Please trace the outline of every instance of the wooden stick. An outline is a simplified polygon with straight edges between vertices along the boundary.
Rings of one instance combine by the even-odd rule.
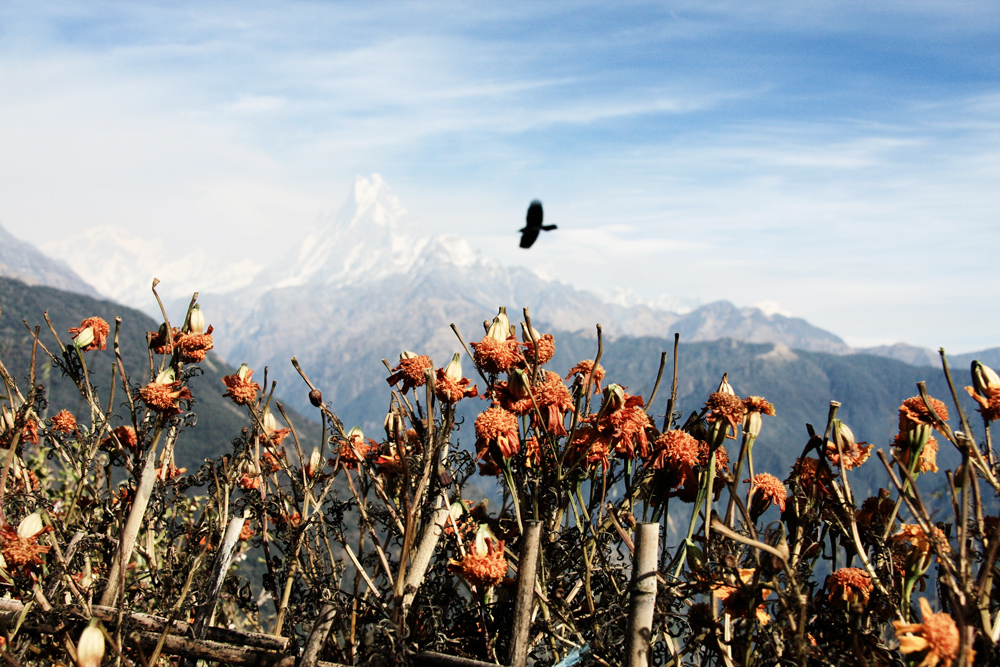
[[[332,604],[328,603],[323,605],[318,618],[307,640],[300,663],[298,667],[316,667],[319,663],[319,657],[326,642],[336,617],[336,607]]]
[[[627,667],[648,667],[651,663],[651,649],[650,645],[657,587],[657,568],[659,545],[659,523],[639,523],[636,528],[636,540],[631,583],[631,591],[628,624],[626,639]]]
[[[206,628],[213,624],[217,603],[225,578],[229,571],[235,549],[239,541],[241,532],[245,522],[245,518],[241,516],[232,516],[218,550],[217,557],[212,570],[211,583],[206,602],[199,607],[195,624],[195,638],[204,638]]]
[[[518,563],[518,583],[511,645],[508,660],[511,667],[527,667],[527,662],[532,614],[534,605],[534,593],[538,558],[540,549],[542,523],[538,521],[528,521],[525,526]]]

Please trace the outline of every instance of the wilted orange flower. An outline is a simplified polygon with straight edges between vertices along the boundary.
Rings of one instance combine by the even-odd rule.
[[[157,478],[164,482],[172,480],[187,472],[187,468],[179,468],[172,463],[169,463],[165,466],[156,468],[156,472]]]
[[[38,544],[38,538],[43,534],[52,530],[52,526],[42,527],[40,518],[31,523],[31,517],[36,515],[30,515],[16,528],[7,523],[0,526],[0,550],[8,570],[14,573],[26,573],[34,565],[40,565],[44,562],[41,556],[50,550],[51,546]]]
[[[974,388],[966,385],[965,389],[969,394],[979,405],[977,409],[985,420],[990,422],[1000,420],[1000,395],[986,396],[982,396],[975,392]]]
[[[514,415],[500,407],[494,406],[481,413],[476,419],[474,424],[477,437],[476,447],[479,458],[485,460],[489,453],[489,447],[495,443],[498,447],[503,457],[508,458],[518,452],[520,446],[517,419]]]
[[[920,552],[925,555],[929,554],[932,550],[933,546],[931,539],[926,533],[918,524],[902,524],[899,532],[893,535],[889,538],[891,542],[901,543],[906,542],[914,546]],[[950,553],[951,548],[946,536],[942,530],[934,526],[933,529],[933,534],[937,541],[938,547],[945,553]]]
[[[350,470],[356,470],[360,461],[366,457],[376,446],[374,442],[367,442],[363,436],[358,434],[349,434],[349,440],[341,443],[339,450],[339,455],[341,466]]]
[[[376,471],[381,475],[391,477],[402,473],[403,469],[403,461],[398,451],[394,450],[390,454],[378,456],[375,460]]]
[[[486,373],[494,375],[506,372],[513,367],[523,364],[524,359],[519,349],[520,345],[515,337],[511,336],[506,341],[499,341],[487,334],[479,343],[470,343],[474,350],[474,358],[476,365]]]
[[[166,416],[171,416],[182,413],[178,405],[178,401],[191,400],[193,396],[187,387],[183,387],[180,381],[167,383],[151,382],[140,390],[139,397],[149,408]]]
[[[729,469],[728,464],[729,463],[728,452],[724,446],[719,446],[716,450],[716,474],[727,473]],[[710,458],[709,444],[705,441],[699,441],[699,446],[698,465],[703,466],[708,466]]]
[[[572,441],[567,447],[565,462],[567,466],[577,465],[582,459],[588,467],[599,462],[606,471],[609,467],[609,461],[610,449],[608,437],[599,433],[589,424],[583,424],[577,429]]]
[[[471,382],[470,378],[463,377],[458,380],[454,380],[448,377],[443,367],[436,370],[435,394],[440,401],[447,403],[456,403],[460,400],[466,397],[474,397],[478,395],[478,390],[475,385],[469,386]]]
[[[705,407],[709,409],[706,419],[710,422],[714,422],[720,419],[725,419],[734,431],[741,423],[746,413],[746,408],[743,402],[739,397],[732,394],[721,392],[713,392],[706,402]]]
[[[245,521],[241,529],[238,540],[245,541],[249,539],[253,536],[254,532],[251,525],[250,521]]]
[[[744,480],[751,483],[751,495],[759,494],[761,498],[777,505],[783,513],[785,510],[785,505],[787,497],[787,491],[783,483],[775,476],[769,473],[764,472],[756,474],[752,479]]]
[[[269,451],[265,451],[262,456],[259,462],[261,471],[264,474],[270,474],[281,470],[283,466],[277,455]],[[284,451],[281,454],[281,459],[285,459]]]
[[[425,355],[414,355],[407,358],[401,357],[400,363],[391,370],[395,371],[386,380],[389,385],[394,385],[401,381],[403,385],[401,391],[404,395],[412,388],[424,386],[426,382],[425,370],[433,368],[433,363],[430,357]]]
[[[827,587],[830,591],[829,601],[839,600],[850,602],[859,602],[866,605],[874,587],[870,577],[864,570],[853,567],[843,567],[828,576],[826,583]]]
[[[296,527],[300,525],[302,520],[301,514],[297,511],[287,515],[279,515],[271,518],[272,522],[276,524],[277,526],[282,527],[287,525],[292,527]]]
[[[207,329],[205,333],[200,334],[190,333],[182,333],[175,339],[174,344],[180,351],[181,360],[186,363],[196,363],[202,361],[209,350],[213,349],[214,344],[212,334],[214,327],[210,325]]]
[[[472,547],[462,559],[450,561],[449,569],[456,572],[461,576],[471,585],[483,590],[501,583],[508,569],[508,564],[504,555],[504,541],[495,542],[491,537],[485,537],[485,549]]]
[[[758,413],[770,416],[775,416],[775,410],[773,405],[761,396],[748,396],[742,400],[746,413]]]
[[[70,411],[63,409],[50,419],[52,431],[70,433],[75,430],[77,423],[75,417]]]
[[[874,530],[881,531],[884,527],[890,516],[894,507],[894,503],[885,489],[880,489],[880,495],[867,498],[856,512],[855,517],[857,523],[860,528],[870,528]]]
[[[240,476],[239,485],[246,490],[259,490],[261,486],[261,478],[259,474],[245,473]]]
[[[677,429],[662,433],[654,442],[653,450],[652,467],[656,469],[671,468],[675,473],[675,486],[684,485],[688,477],[693,476],[693,468],[698,462],[700,447],[700,442],[688,433]]]
[[[937,428],[926,406],[922,397],[918,395],[907,399],[902,403],[899,409],[899,430],[905,432],[912,426],[919,425],[929,425]],[[942,421],[947,421],[949,417],[946,405],[941,401],[932,397],[928,396],[928,402]]]
[[[840,457],[837,451],[836,443],[828,440],[826,453],[827,459],[832,465],[840,466],[844,469],[852,469],[861,465],[869,459],[874,445],[862,442],[857,442],[847,446],[842,446],[844,460],[842,467]]]
[[[542,366],[553,358],[555,351],[554,337],[550,334],[544,334],[537,337],[538,347],[537,363]],[[524,341],[525,351],[525,358],[532,359],[534,355],[534,345],[529,339]]]
[[[560,377],[557,373],[550,371],[543,371],[544,380],[532,389],[539,411],[545,421],[544,425],[549,434],[556,436],[567,436],[563,422],[565,414],[574,410],[572,396]],[[532,413],[532,423],[538,428],[537,417]]]
[[[74,341],[82,334],[89,328],[93,337],[90,343],[80,349],[83,351],[88,351],[97,349],[106,350],[106,343],[110,330],[109,324],[103,319],[99,317],[92,317],[84,319],[81,323],[79,327],[73,327],[68,330],[73,336]]]
[[[629,458],[635,458],[637,446],[641,457],[645,459],[649,454],[649,445],[645,430],[653,426],[643,407],[643,400],[641,396],[631,396],[626,393],[623,407],[612,412],[608,412],[602,416],[598,423],[598,429],[609,435],[614,451]]]
[[[585,387],[588,380],[588,376],[592,373],[593,379],[592,381],[594,394],[602,392],[602,389],[600,384],[605,376],[605,371],[603,367],[599,365],[595,365],[594,360],[587,359],[579,362],[567,373],[566,380],[575,375],[580,375],[583,384]]]
[[[929,603],[925,598],[920,598],[919,602],[923,623],[905,623],[901,621],[893,621],[896,636],[900,642],[900,651],[906,654],[927,651],[924,657],[917,667],[950,667],[954,659],[957,658],[960,645],[960,637],[956,624],[949,614],[944,612],[932,613]]]
[[[939,450],[939,442],[932,436],[930,436],[921,451],[916,470],[922,474],[930,472],[938,472],[939,469],[936,462],[936,458]],[[909,467],[910,459],[911,447],[906,433],[902,432],[896,435],[893,445],[895,454],[905,466]]]
[[[117,438],[118,442],[125,448],[133,452],[135,451],[138,443],[137,435],[134,428],[129,425],[123,425],[112,430],[112,434],[102,440],[101,444],[101,448],[109,451],[113,449],[114,438]]]
[[[541,463],[541,449],[537,436],[532,436],[525,441],[525,462],[528,467],[538,467]]]
[[[820,467],[818,459],[810,457],[798,458],[786,483],[790,484],[797,483],[800,489],[811,495],[815,495],[817,492],[825,494],[830,493],[827,484],[831,478],[828,471]]]
[[[235,404],[240,405],[251,405],[256,399],[257,395],[261,388],[259,384],[251,380],[253,371],[248,369],[244,372],[242,366],[239,373],[225,376],[221,379],[227,387],[227,391],[222,395],[230,397]],[[242,371],[243,377],[240,377]]]
[[[755,569],[738,569],[739,580],[733,584],[723,583],[714,584],[712,588],[713,596],[717,598],[722,602],[725,613],[735,617],[748,618],[755,618],[763,625],[768,624],[771,620],[765,609],[764,601],[770,594],[770,590],[765,588],[759,588],[757,593],[752,586]]]
[[[38,427],[38,422],[34,419],[27,419],[22,427],[21,438],[22,443],[39,444]]]
[[[170,332],[167,331],[166,323],[160,325],[159,329],[154,333],[150,332],[148,348],[157,354],[170,354],[173,350],[173,340],[180,336],[180,330],[172,327]]]

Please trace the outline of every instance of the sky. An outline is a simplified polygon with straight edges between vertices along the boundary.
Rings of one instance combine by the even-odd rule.
[[[668,305],[730,301],[804,318],[858,346],[904,342],[958,353],[1000,346],[1000,3],[975,0],[557,2],[99,2],[7,2],[0,5],[0,224],[17,237],[39,245],[101,225],[116,225],[163,243],[179,255],[199,246],[215,255],[264,262],[297,243],[307,228],[342,205],[357,175],[380,173],[407,209],[433,232],[458,232],[488,256],[585,288]],[[560,226],[526,252],[517,247],[517,231],[531,199],[543,200],[547,222]]]

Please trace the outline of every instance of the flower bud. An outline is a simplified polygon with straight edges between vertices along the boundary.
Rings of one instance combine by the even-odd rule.
[[[456,382],[460,381],[463,377],[461,364],[460,361],[461,353],[454,353],[452,360],[444,369],[444,375],[450,380]]]
[[[175,380],[175,373],[172,367],[167,369],[158,374],[155,380],[155,384],[162,384],[164,385],[173,383]]]
[[[527,374],[521,369],[511,369],[508,374],[508,379],[507,388],[510,393],[515,399],[520,400],[527,399],[530,395],[530,383]]]
[[[93,618],[87,628],[84,629],[80,636],[77,646],[77,663],[78,667],[99,667],[103,659],[105,652],[105,641],[103,632],[97,626],[100,620]]]
[[[855,446],[856,442],[854,435],[850,428],[844,424],[838,419],[834,419],[832,423],[832,437],[835,447],[838,443],[843,450],[847,450]]]
[[[361,428],[357,426],[355,426],[348,431],[347,436],[350,439],[359,438],[363,440],[364,436],[363,432]]]
[[[252,371],[247,364],[243,363],[239,368],[236,374],[241,381],[246,381],[248,376],[252,373]]]
[[[478,556],[487,556],[489,553],[489,546],[486,539],[490,539],[494,543],[499,542],[487,523],[482,523],[478,525],[475,539],[471,550]]]
[[[522,339],[524,343],[530,343],[532,340],[537,341],[541,339],[542,335],[537,332],[534,328],[526,323],[522,323]]]
[[[603,396],[604,398],[601,413],[606,414],[616,412],[624,406],[625,400],[625,391],[619,384],[611,384],[605,388]]]
[[[314,446],[308,462],[307,474],[310,478],[315,476],[322,467],[323,463],[322,457],[318,448]]]
[[[10,409],[3,405],[2,411],[0,411],[0,434],[4,433],[14,427],[14,416]]]
[[[981,395],[987,397],[1000,393],[1000,375],[990,367],[984,365],[977,361],[973,361],[971,367],[973,382],[976,392]]]
[[[719,386],[716,393],[721,393],[735,396],[736,394],[732,387],[728,382],[728,373],[725,373],[723,376]]]
[[[188,332],[192,334],[203,334],[205,327],[205,318],[200,308],[200,304],[195,304],[190,313],[188,319]]]
[[[37,511],[25,517],[19,524],[17,530],[18,536],[26,539],[34,536],[41,532],[44,528],[41,516]]]
[[[79,349],[83,349],[91,345],[95,339],[95,335],[93,327],[88,326],[74,337],[74,345]]]
[[[756,438],[759,434],[762,428],[762,416],[760,412],[752,411],[746,414],[743,424],[743,430],[746,435]]]
[[[414,358],[420,355],[411,351],[405,350],[400,353],[399,357],[401,361]]]
[[[405,423],[402,415],[395,409],[390,409],[387,413],[383,423],[387,438],[392,442],[399,435],[404,434],[406,430]],[[360,428],[354,426],[348,434],[349,437],[353,437],[356,432],[358,436],[364,438]]]
[[[276,419],[269,408],[265,408],[262,418],[262,423],[265,434],[269,436],[278,430],[278,424]]]
[[[487,331],[487,336],[500,343],[507,341],[510,334],[510,326],[505,314],[504,317],[496,316]]]

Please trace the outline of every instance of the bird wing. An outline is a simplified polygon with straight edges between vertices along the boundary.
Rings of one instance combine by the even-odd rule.
[[[530,248],[538,237],[539,233],[538,229],[536,228],[525,227],[522,231],[520,243],[520,248]]]

